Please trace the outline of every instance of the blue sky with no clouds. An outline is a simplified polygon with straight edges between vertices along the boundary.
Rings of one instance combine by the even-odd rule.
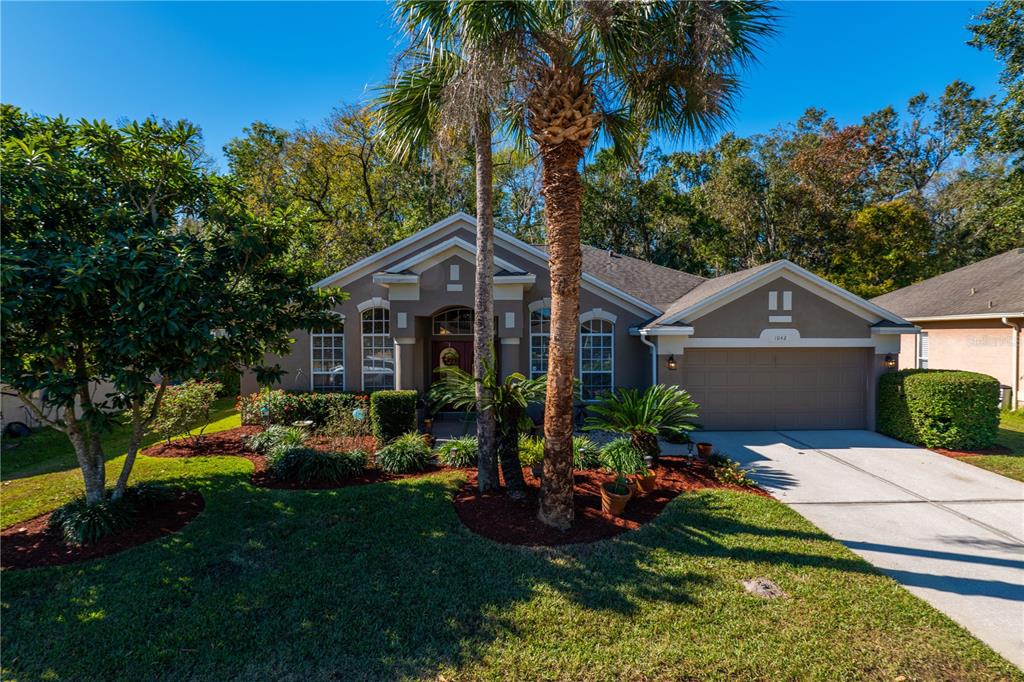
[[[387,77],[400,44],[387,4],[378,2],[296,3],[247,2],[103,3],[3,2],[0,6],[0,99],[36,113],[115,120],[153,115],[168,119],[187,118],[202,127],[209,153],[219,161],[221,147],[255,119],[285,127],[318,122],[338,103],[362,100]],[[824,107],[842,123],[854,123],[864,114],[890,104],[902,106],[909,97],[921,91],[937,96],[949,81],[960,78],[974,85],[980,94],[996,93],[999,67],[991,55],[967,46],[966,23],[985,6],[985,2],[788,2],[781,5],[781,35],[767,44],[760,63],[745,74],[745,89],[732,128],[744,135],[765,131],[778,124],[793,121],[809,106]]]

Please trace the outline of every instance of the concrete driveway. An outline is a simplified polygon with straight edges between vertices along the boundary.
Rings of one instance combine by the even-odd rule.
[[[1024,484],[946,457],[867,431],[789,431],[781,432],[705,432],[698,435],[746,466],[756,481],[783,502],[976,635],[1019,667],[1024,667]]]

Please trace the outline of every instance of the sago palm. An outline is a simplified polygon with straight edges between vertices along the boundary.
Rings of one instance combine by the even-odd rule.
[[[759,41],[773,33],[775,18],[771,5],[763,0],[738,0],[733,2],[667,1],[628,2],[552,0],[537,2],[489,2],[485,0],[419,1],[414,3],[428,32],[438,41],[450,41],[466,54],[486,53],[491,45],[500,44],[501,64],[495,64],[491,77],[502,76],[513,89],[514,99],[505,120],[515,131],[527,132],[537,146],[542,164],[541,183],[544,200],[551,290],[551,327],[545,419],[545,460],[539,516],[546,523],[564,529],[573,521],[572,432],[572,383],[579,319],[579,294],[582,260],[580,244],[580,160],[598,135],[603,133],[619,153],[631,155],[642,130],[674,135],[711,133],[728,118],[739,90],[738,69],[753,58]]]
[[[658,436],[681,436],[697,427],[696,422],[698,406],[686,391],[678,387],[657,384],[642,392],[635,389],[619,389],[588,408],[592,415],[587,417],[585,430],[606,430],[628,435],[634,448],[646,455],[655,456],[659,455]]]

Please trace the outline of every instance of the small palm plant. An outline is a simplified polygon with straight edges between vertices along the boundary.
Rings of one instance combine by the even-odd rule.
[[[485,396],[479,404],[481,409],[493,413],[496,422],[497,450],[505,483],[511,496],[518,497],[524,495],[525,485],[519,458],[519,435],[522,429],[532,426],[526,411],[529,404],[543,401],[546,389],[546,380],[544,376],[530,379],[519,373],[513,373],[503,379],[499,379],[492,363],[485,361],[486,366],[482,381]],[[476,380],[470,374],[455,366],[443,366],[438,369],[442,378],[433,384],[429,392],[430,399],[436,404],[449,404],[458,409],[472,410],[477,408]]]
[[[657,384],[641,392],[635,389],[620,389],[606,396],[599,402],[589,407],[589,411],[593,414],[587,418],[585,430],[605,430],[628,435],[634,447],[645,455],[655,457],[660,453],[657,437],[683,436],[698,426],[695,421],[699,407],[685,390],[675,386]]]

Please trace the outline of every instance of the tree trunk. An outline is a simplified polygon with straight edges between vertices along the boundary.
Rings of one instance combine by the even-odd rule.
[[[118,500],[122,498],[126,489],[128,480],[132,471],[141,442],[147,428],[155,418],[162,403],[163,397],[169,384],[168,378],[163,378],[156,394],[154,402],[149,412],[144,414],[143,410],[145,402],[143,399],[136,399],[132,406],[132,431],[126,457],[112,494],[112,499]],[[200,432],[206,427],[204,422]],[[207,418],[205,422],[209,421],[207,412]]]
[[[650,456],[656,458],[660,455],[660,448],[658,444],[657,435],[641,431],[635,431],[630,434],[631,445],[645,456]]]
[[[502,476],[509,496],[516,500],[525,496],[526,486],[518,451],[519,430],[516,424],[516,420],[500,422],[497,429],[497,449],[499,456]]]
[[[103,501],[105,497],[105,461],[102,455],[102,451],[98,451],[97,444],[91,433],[92,429],[74,416],[74,406],[64,408],[72,414],[66,418],[66,433],[73,447],[83,478],[87,505],[93,505]]]
[[[494,360],[493,249],[494,234],[492,196],[493,169],[492,162],[492,134],[489,113],[482,113],[475,124],[477,229],[476,234],[474,321],[474,378],[476,382],[478,458],[478,487],[481,492],[496,489],[499,485],[495,438],[495,416],[493,410],[482,407],[491,400],[483,381],[488,371],[496,371]]]
[[[539,515],[543,523],[564,530],[570,527],[574,519],[573,496],[573,380],[579,320],[579,295],[582,261],[580,239],[580,215],[581,185],[578,167],[584,150],[577,144],[568,141],[556,146],[541,145],[542,167],[542,193],[545,199],[551,295],[551,315],[546,396],[544,418],[544,458]]]

